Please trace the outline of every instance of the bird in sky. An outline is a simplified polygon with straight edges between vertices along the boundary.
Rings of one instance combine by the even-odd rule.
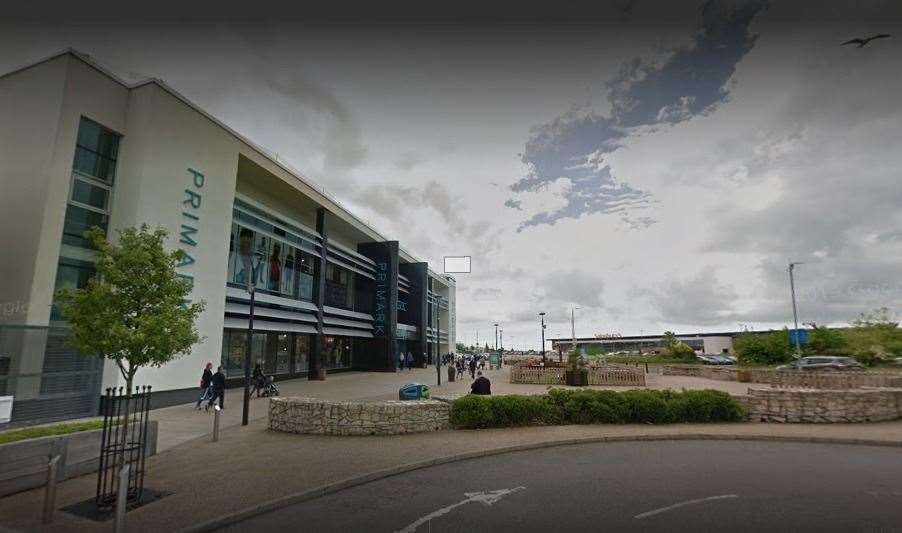
[[[841,46],[852,44],[858,44],[857,48],[863,47],[871,41],[876,39],[887,38],[891,37],[891,34],[878,34],[870,37],[864,38],[858,38],[852,39],[841,44]]]

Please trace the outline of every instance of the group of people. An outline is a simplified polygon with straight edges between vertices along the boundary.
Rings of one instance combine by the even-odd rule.
[[[468,369],[472,380],[475,379],[477,371],[485,370],[488,362],[487,356],[480,354],[468,354],[466,355],[458,355],[456,358],[455,365],[458,378],[462,378],[465,373]]]
[[[201,392],[196,404],[195,409],[200,411],[202,402],[209,401],[204,408],[208,410],[213,407],[218,399],[220,409],[224,408],[225,375],[222,366],[218,367],[215,373],[212,372],[213,363],[208,362],[203,371],[200,383]]]

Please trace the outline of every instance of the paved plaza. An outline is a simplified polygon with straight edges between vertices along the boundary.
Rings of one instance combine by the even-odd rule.
[[[429,385],[434,396],[455,396],[468,393],[472,382],[467,373],[463,380],[447,383],[447,367],[442,367],[442,386],[436,387],[436,372],[434,366],[391,373],[367,372],[349,372],[329,374],[326,381],[289,380],[277,383],[282,396],[305,396],[330,400],[376,400],[397,399],[398,389],[406,383],[417,382]],[[152,411],[152,417],[160,423],[159,451],[167,449],[210,432],[212,420],[211,413],[195,412],[192,403]],[[718,389],[734,394],[745,394],[750,384],[680,376],[664,376],[657,372],[657,368],[652,367],[646,377],[648,388],[661,389]],[[506,366],[498,370],[488,370],[483,373],[492,381],[492,394],[542,394],[548,389],[548,385],[509,384],[510,368]],[[225,410],[222,415],[223,427],[238,426],[241,420],[242,389],[227,389],[226,394]],[[255,398],[251,400],[250,419],[255,420],[267,417],[268,400]],[[590,387],[602,389],[625,390],[625,387]]]

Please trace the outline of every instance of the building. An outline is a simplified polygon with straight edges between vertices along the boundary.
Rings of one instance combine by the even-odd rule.
[[[662,350],[664,346],[662,335],[645,335],[631,336],[609,335],[601,335],[593,337],[577,337],[576,344],[582,352],[593,349],[600,349],[607,353],[618,352],[639,352],[644,354]],[[733,353],[733,339],[742,332],[721,332],[713,333],[676,334],[676,338],[700,353],[709,354]],[[573,348],[574,343],[572,338],[552,338],[552,350],[565,352]]]
[[[168,228],[171,244],[187,253],[179,273],[193,282],[192,299],[204,299],[208,305],[196,324],[204,339],[188,354],[162,367],[140,369],[137,382],[153,386],[155,407],[192,400],[195,396],[201,370],[206,362],[223,363],[231,385],[242,383],[249,313],[248,277],[256,270],[256,304],[252,341],[253,357],[277,378],[311,377],[346,369],[394,371],[400,353],[412,353],[418,365],[437,354],[455,351],[455,279],[432,271],[427,264],[356,217],[321,189],[157,79],[128,84],[80,53],[69,50],[0,77],[0,223],[2,227],[0,273],[0,395],[14,395],[13,418],[34,420],[66,416],[58,409],[81,402],[91,410],[102,388],[124,385],[113,362],[93,366],[93,358],[80,358],[65,346],[65,327],[52,307],[55,288],[82,286],[93,273],[93,258],[82,233],[96,224],[113,236],[116,229],[144,224]]]

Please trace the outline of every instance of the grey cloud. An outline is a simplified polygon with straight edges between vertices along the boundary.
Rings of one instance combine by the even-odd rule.
[[[551,272],[540,280],[540,286],[544,291],[543,301],[549,302],[570,303],[589,308],[599,308],[605,306],[602,297],[604,286],[601,276],[573,269],[575,270],[560,270]]]
[[[596,213],[605,214],[618,213],[632,227],[646,227],[654,221],[648,216],[636,225],[629,213],[633,208],[647,206],[650,201],[650,193],[632,187],[612,174],[605,156],[614,152],[639,127],[674,124],[711,111],[728,98],[727,86],[737,64],[754,45],[755,37],[747,31],[752,20],[766,5],[766,0],[747,0],[740,2],[706,2],[702,5],[699,29],[691,45],[671,51],[665,60],[653,64],[636,59],[624,63],[619,74],[607,83],[608,95],[613,107],[610,116],[603,116],[591,110],[575,107],[552,122],[534,129],[520,160],[529,167],[528,175],[509,187],[514,193],[535,192],[561,178],[569,179],[571,185],[565,194],[567,205],[557,210],[540,213],[522,223],[519,230],[541,224],[553,224],[558,220]]]
[[[735,290],[731,287],[717,282],[714,267],[709,267],[687,279],[670,279],[657,289],[644,291],[655,307],[660,321],[666,324],[689,325],[700,325],[704,326],[722,324],[731,320],[735,312],[732,306],[737,297]]]
[[[425,159],[421,155],[414,151],[406,151],[399,155],[395,162],[395,166],[401,170],[408,171],[425,162]]]
[[[517,210],[522,210],[521,201],[512,199],[507,199],[504,204],[505,207],[511,208]]]

